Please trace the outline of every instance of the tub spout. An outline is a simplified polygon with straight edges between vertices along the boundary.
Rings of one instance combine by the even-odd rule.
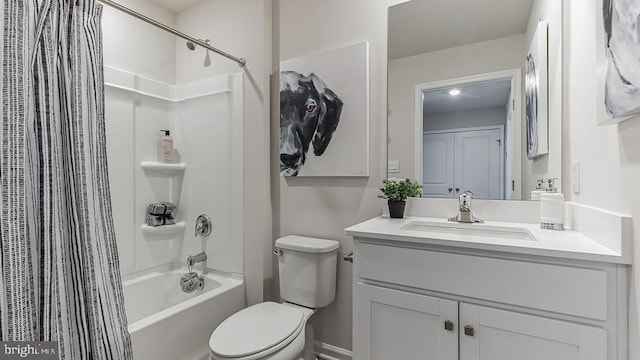
[[[190,268],[191,267],[195,264],[207,260],[207,256],[205,252],[202,252],[198,254],[193,256],[188,256],[187,260],[187,264]]]

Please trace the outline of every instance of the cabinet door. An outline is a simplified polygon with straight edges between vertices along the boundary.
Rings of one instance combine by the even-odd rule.
[[[458,302],[440,299],[412,293],[358,283],[355,288],[354,309],[354,360],[422,359],[427,360],[458,360]],[[453,327],[445,330],[445,322]]]
[[[601,360],[607,358],[606,347],[606,333],[603,329],[572,323],[473,305],[460,303],[460,360]],[[469,326],[472,331],[465,331],[465,326]]]

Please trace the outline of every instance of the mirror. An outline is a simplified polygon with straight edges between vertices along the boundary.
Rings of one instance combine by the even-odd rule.
[[[390,7],[388,17],[388,178],[414,178],[423,185],[423,197],[455,198],[465,190],[471,190],[476,198],[528,200],[536,184],[535,179],[560,178],[561,168],[562,63],[561,59],[562,17],[562,0],[547,0],[413,0]],[[546,97],[546,137],[549,151],[533,158],[527,157],[527,138],[525,88],[525,61],[539,23],[546,24],[547,39],[546,74],[547,85],[544,89]]]

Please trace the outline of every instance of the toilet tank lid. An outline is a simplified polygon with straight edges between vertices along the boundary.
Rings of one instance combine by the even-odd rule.
[[[276,248],[292,250],[310,253],[326,253],[338,249],[339,245],[339,242],[334,240],[321,239],[308,237],[293,235],[290,235],[277,239],[275,244]]]

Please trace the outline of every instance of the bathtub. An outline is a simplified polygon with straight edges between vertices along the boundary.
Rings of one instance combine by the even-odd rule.
[[[123,283],[125,305],[135,360],[197,360],[208,359],[208,341],[213,330],[226,318],[245,307],[245,291],[242,276],[237,274],[226,274],[209,270],[205,277],[205,288],[188,294],[182,291],[179,282],[180,277],[186,273],[186,268],[178,265],[172,265],[164,268],[125,277]]]

